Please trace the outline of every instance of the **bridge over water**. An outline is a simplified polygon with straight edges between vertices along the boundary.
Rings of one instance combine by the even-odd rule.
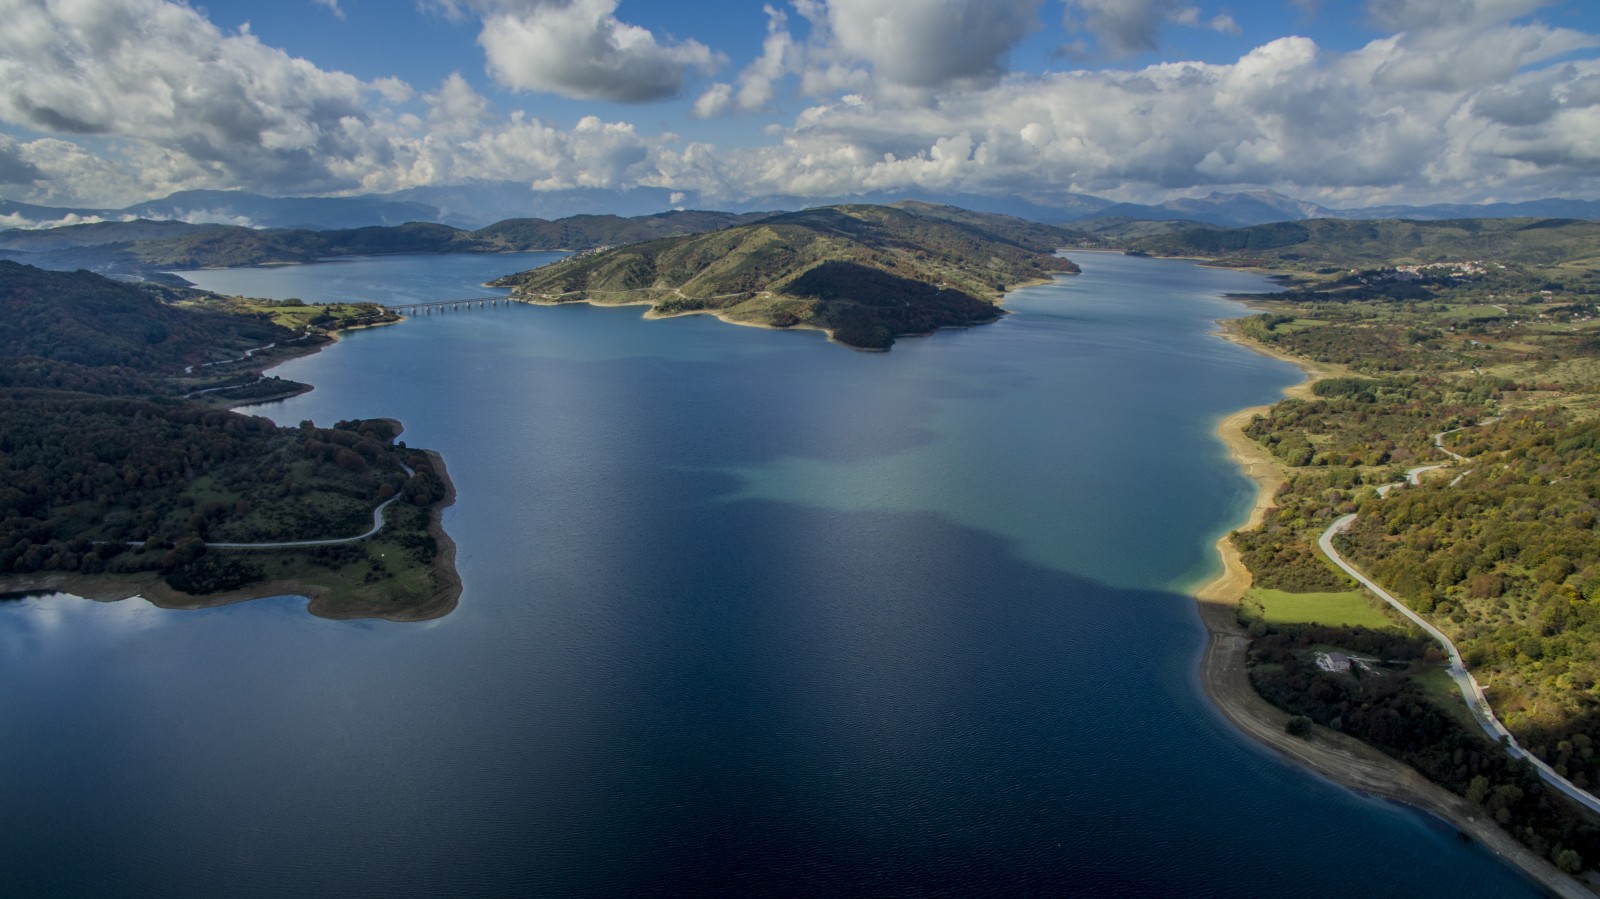
[[[437,312],[455,311],[507,305],[521,301],[503,296],[485,296],[400,304],[384,304],[385,308],[394,312],[414,315],[418,314],[427,315]]]

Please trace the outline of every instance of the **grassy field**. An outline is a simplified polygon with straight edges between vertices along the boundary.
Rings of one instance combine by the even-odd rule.
[[[1393,628],[1398,625],[1387,610],[1363,593],[1355,591],[1307,593],[1292,593],[1280,590],[1253,588],[1245,601],[1256,608],[1258,615],[1270,625],[1315,623],[1333,626],[1352,626],[1376,629]]]
[[[1494,305],[1482,304],[1455,307],[1446,312],[1440,314],[1440,318],[1451,321],[1462,321],[1477,318],[1501,318],[1506,316],[1504,309]]]
[[[1485,369],[1484,373],[1490,376],[1549,386],[1553,389],[1524,392],[1502,404],[1506,410],[1559,406],[1572,414],[1575,420],[1583,421],[1600,417],[1600,358],[1582,357],[1568,359],[1504,364]]]
[[[364,325],[397,320],[396,316],[385,314],[378,305],[370,303],[309,304],[297,299],[275,300],[213,295],[187,304],[197,307],[219,309],[240,315],[265,317],[273,323],[297,332],[316,330],[329,332]]]

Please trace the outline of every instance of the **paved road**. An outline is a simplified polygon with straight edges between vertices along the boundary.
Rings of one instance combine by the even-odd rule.
[[[1421,466],[1408,469],[1403,480],[1379,486],[1375,489],[1380,497],[1384,497],[1392,490],[1403,485],[1420,486],[1422,474],[1428,471],[1436,470],[1448,467],[1448,464],[1435,464],[1431,465]]]
[[[242,361],[251,358],[254,354],[278,347],[276,341],[262,346],[246,350],[241,357],[200,364],[200,368],[210,367]],[[313,332],[306,330],[288,342],[298,341],[307,337]],[[184,375],[192,374],[197,365],[189,365],[184,368]]]
[[[1349,528],[1358,516],[1352,512],[1333,522],[1318,539],[1318,545],[1324,554],[1340,568],[1438,641],[1447,650],[1450,660],[1448,672],[1460,691],[1469,709],[1490,740],[1501,743],[1512,757],[1526,759],[1544,781],[1596,814],[1600,814],[1600,799],[1572,783],[1539,758],[1525,751],[1494,714],[1480,685],[1466,668],[1456,647],[1447,636],[1342,557],[1333,546],[1333,537]],[[1424,466],[1408,471],[1407,482],[1417,484],[1421,472],[1444,466]],[[1458,461],[1466,459],[1442,447],[1442,438],[1453,430],[1435,435],[1434,445]],[[1499,419],[1490,419],[1477,424],[1488,424]],[[1380,487],[1380,495],[1389,492]],[[1384,485],[1391,488],[1399,485]]]
[[[270,549],[312,547],[353,543],[372,537],[383,528],[383,511],[390,505],[403,496],[403,492],[397,492],[394,496],[380,504],[373,510],[373,522],[371,528],[363,533],[352,537],[296,541],[249,543],[205,542],[206,548],[224,549]],[[128,541],[128,546],[141,547],[145,545],[145,541]],[[408,477],[414,476],[415,471],[401,463]]]
[[[394,496],[377,506],[373,513],[373,524],[368,531],[354,537],[298,541],[263,543],[233,543],[209,542],[205,544],[208,548],[231,549],[256,549],[310,547],[353,543],[372,537],[382,529],[383,523],[382,517],[385,509],[404,494],[398,493]]]

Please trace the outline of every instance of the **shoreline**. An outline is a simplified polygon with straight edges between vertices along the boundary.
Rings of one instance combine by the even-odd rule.
[[[440,453],[425,449],[445,489],[445,496],[431,506],[427,531],[436,541],[437,551],[430,570],[436,580],[434,595],[424,604],[402,612],[386,614],[377,608],[331,611],[325,608],[326,588],[297,578],[278,578],[235,590],[199,596],[184,593],[168,586],[156,572],[87,575],[68,572],[0,576],[0,598],[11,594],[64,593],[99,602],[114,602],[139,597],[164,610],[201,610],[278,596],[295,596],[307,600],[307,611],[313,616],[329,620],[380,619],[402,623],[432,620],[450,614],[458,605],[463,586],[455,563],[457,546],[442,526],[443,510],[456,502],[457,492]],[[328,341],[294,347],[278,347],[290,352],[267,360],[265,365],[245,367],[259,375],[289,361],[315,354],[338,343],[342,331],[398,324],[406,320],[403,316],[397,320],[359,325],[328,333]],[[315,390],[314,385],[305,384],[285,394],[227,402],[222,408],[234,410],[283,400]],[[396,438],[404,431],[403,422],[389,418],[397,427]]]
[[[424,450],[445,488],[445,495],[430,507],[427,532],[436,542],[436,554],[430,569],[436,581],[434,594],[428,602],[399,614],[383,614],[375,609],[347,609],[331,611],[321,607],[321,597],[309,597],[308,611],[315,616],[331,620],[352,620],[377,618],[401,623],[426,621],[444,617],[458,606],[463,587],[455,562],[457,546],[443,527],[443,511],[454,504],[457,498],[456,488],[448,473],[442,456],[434,450]]]
[[[600,301],[587,296],[570,300],[551,299],[542,295],[520,296],[513,292],[508,299],[527,305],[554,307],[573,304],[584,304],[599,308],[642,306],[648,307],[641,317],[646,320],[664,320],[690,316],[709,315],[726,324],[776,331],[817,331],[822,333],[828,342],[859,352],[878,353],[889,352],[891,348],[861,347],[839,341],[834,335],[834,330],[803,322],[787,326],[731,317],[723,309],[696,309],[665,313],[655,312],[653,300]],[[958,330],[996,323],[1013,313],[1004,307],[1005,298],[1012,292],[1024,288],[1054,283],[1057,275],[1081,275],[1081,271],[1054,272],[1051,277],[1032,279],[1013,285],[992,300],[996,313],[992,318],[960,324],[940,325],[928,331],[905,332],[892,335],[895,339],[927,336],[942,330]]]
[[[329,610],[325,605],[328,588],[296,578],[279,578],[235,590],[198,596],[185,593],[168,586],[157,572],[85,575],[66,572],[0,577],[0,596],[18,594],[63,593],[98,602],[116,602],[138,597],[163,610],[186,611],[209,609],[265,598],[291,596],[305,599],[307,611],[315,617],[336,621],[380,619],[400,623],[427,621],[446,616],[458,606],[463,584],[455,567],[456,545],[442,527],[443,510],[454,503],[457,494],[440,455],[427,450],[447,493],[431,507],[428,532],[437,542],[436,556],[430,568],[436,580],[434,595],[425,603],[393,614],[376,607]]]
[[[1244,408],[1221,418],[1214,432],[1233,461],[1258,489],[1247,519],[1222,535],[1215,545],[1224,567],[1218,576],[1190,591],[1209,637],[1198,671],[1202,689],[1218,713],[1253,742],[1287,761],[1355,791],[1406,804],[1441,819],[1556,896],[1580,898],[1597,895],[1513,838],[1476,804],[1428,780],[1406,764],[1354,738],[1314,724],[1312,739],[1290,736],[1284,729],[1290,715],[1259,696],[1249,681],[1246,660],[1250,639],[1234,617],[1240,596],[1250,587],[1252,577],[1229,538],[1231,531],[1259,527],[1285,474],[1281,464],[1241,429],[1271,405]],[[1308,395],[1313,382],[1338,371],[1255,343],[1224,322],[1219,336],[1255,352],[1297,365],[1306,378],[1284,391],[1284,398]]]

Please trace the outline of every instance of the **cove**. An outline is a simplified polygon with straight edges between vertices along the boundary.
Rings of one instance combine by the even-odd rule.
[[[812,334],[739,329],[702,316],[645,322],[637,309],[516,306],[428,316],[344,336],[338,345],[275,370],[317,390],[251,410],[283,423],[386,416],[405,421],[407,442],[443,452],[459,493],[444,522],[457,543],[464,590],[457,612],[425,625],[315,620],[290,596],[189,613],[50,595],[0,603],[1,804],[11,825],[0,849],[0,892],[17,895],[550,895],[817,894],[1282,895],[1311,889],[1358,895],[1537,896],[1519,875],[1426,816],[1327,784],[1246,743],[1205,703],[1194,676],[1205,637],[1185,588],[1215,572],[1211,542],[1244,514],[1253,494],[1211,433],[1222,413],[1272,400],[1298,373],[1215,337],[1213,320],[1245,312],[1221,294],[1267,289],[1262,278],[1174,261],[1074,253],[1085,274],[1012,294],[1000,323],[902,341],[888,354],[853,353]],[[393,257],[281,268],[185,273],[208,289],[311,300],[469,297],[483,280],[527,265],[505,257]]]

